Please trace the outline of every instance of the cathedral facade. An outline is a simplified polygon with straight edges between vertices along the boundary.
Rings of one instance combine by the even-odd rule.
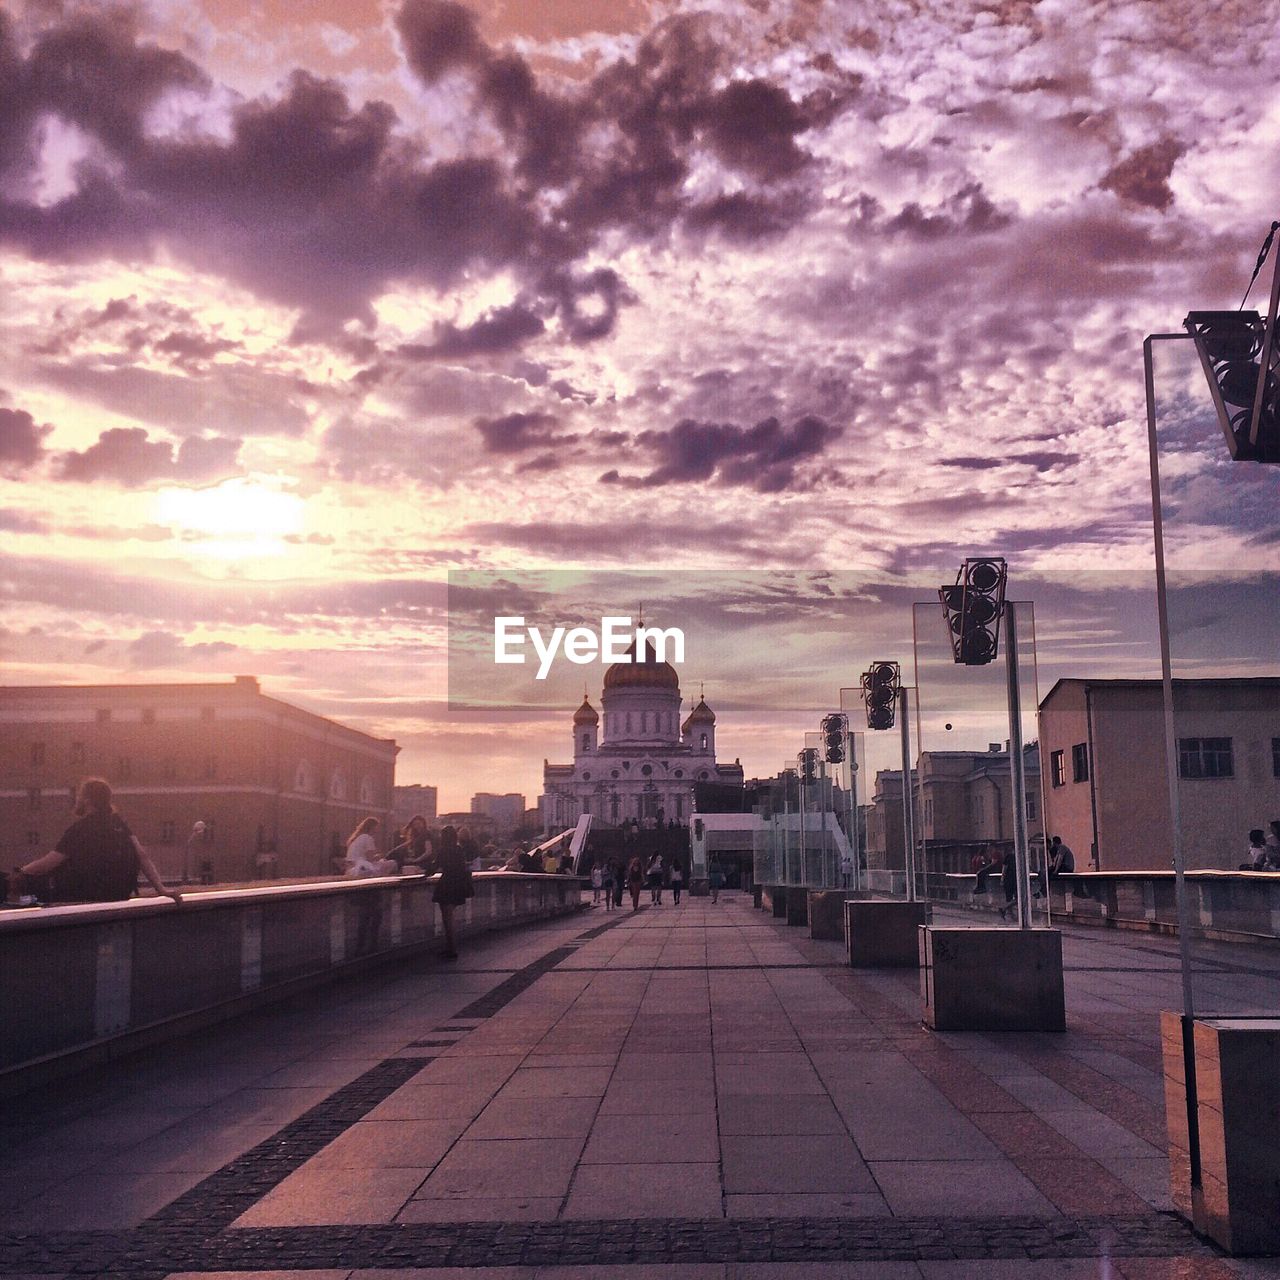
[[[591,814],[600,822],[614,826],[636,819],[643,825],[687,823],[693,811],[693,787],[698,781],[742,786],[743,772],[740,762],[725,766],[716,762],[715,715],[702,697],[681,723],[682,698],[676,670],[647,647],[642,660],[613,664],[605,674],[599,713],[586,695],[572,717],[573,764],[544,764],[544,792],[540,799],[542,822],[548,831],[570,827],[582,814]]]

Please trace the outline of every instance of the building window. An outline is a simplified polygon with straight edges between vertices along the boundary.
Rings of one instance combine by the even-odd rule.
[[[1027,820],[1034,823],[1037,819],[1037,801],[1034,793],[1028,792],[1026,796],[1026,802]]]
[[[588,751],[590,741],[589,734],[584,732],[582,736],[582,742],[581,749],[584,753]]]
[[[1089,781],[1089,764],[1087,744],[1080,743],[1072,746],[1073,781],[1077,783]]]
[[[675,798],[675,815],[678,820],[684,818],[684,797],[678,794]]]
[[[1183,738],[1178,740],[1179,777],[1187,779],[1230,778],[1234,776],[1232,741],[1229,737],[1215,738]]]
[[[41,810],[42,806],[42,794],[40,788],[31,788],[28,792],[28,809],[32,812],[37,812]]]
[[[151,708],[143,708],[141,715],[141,723],[145,725],[153,725],[155,722],[155,710]]]
[[[702,751],[706,751],[708,747],[708,736],[705,732],[700,735],[700,748]]]
[[[161,823],[159,840],[161,844],[168,845],[175,843],[175,824],[172,820],[168,820]]]
[[[1051,785],[1056,788],[1065,786],[1065,770],[1064,753],[1061,749],[1051,753]]]
[[[1280,737],[1276,737],[1271,739],[1273,767],[1273,776],[1280,778]]]
[[[42,742],[35,742],[30,745],[30,763],[33,768],[37,768],[42,767],[45,763],[45,744]]]
[[[105,723],[110,722],[112,715],[110,708],[96,709],[95,716],[96,723]]]

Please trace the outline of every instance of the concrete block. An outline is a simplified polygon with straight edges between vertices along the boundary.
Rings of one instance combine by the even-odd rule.
[[[918,933],[923,1018],[927,1026],[939,1031],[1065,1031],[1061,932],[1051,929],[964,928],[923,926]]]
[[[1195,1228],[1233,1255],[1272,1255],[1280,1251],[1280,1201],[1275,1192],[1280,1183],[1280,1097],[1268,1086],[1280,1056],[1280,1018],[1235,1018],[1197,1019],[1192,1027],[1196,1090],[1195,1110],[1200,1154],[1200,1187],[1191,1186],[1188,1151],[1186,1094],[1181,1017],[1167,1011],[1161,1016],[1172,1197],[1176,1208],[1191,1220]]]
[[[785,919],[788,926],[808,926],[808,890],[801,886],[789,886],[787,890]]]
[[[919,963],[918,929],[931,919],[931,910],[928,903],[854,898],[846,895],[844,904],[846,945],[849,963],[852,967],[913,967]]]
[[[755,884],[752,889],[753,899],[753,905],[755,909],[761,909],[763,904],[763,886],[759,884]]]
[[[844,941],[845,933],[844,904],[846,897],[846,890],[809,890],[807,896],[808,921],[811,939],[820,940]]]
[[[786,918],[787,887],[779,885],[768,885],[763,887],[763,903],[764,909],[768,910],[774,918]]]

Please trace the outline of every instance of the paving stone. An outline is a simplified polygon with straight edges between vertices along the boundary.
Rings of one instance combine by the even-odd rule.
[[[722,1211],[719,1169],[715,1163],[637,1164],[582,1165],[578,1170],[564,1210],[565,1218],[607,1222],[617,1218],[636,1218],[644,1220],[677,1217],[699,1218],[720,1216]]]

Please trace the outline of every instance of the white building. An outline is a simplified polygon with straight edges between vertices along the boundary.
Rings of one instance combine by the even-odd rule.
[[[606,671],[601,699],[603,720],[585,695],[572,720],[573,764],[544,764],[544,793],[540,799],[542,821],[547,830],[566,828],[587,812],[605,824],[618,825],[633,819],[646,823],[687,823],[693,810],[693,788],[697,782],[743,785],[741,762],[723,766],[716,761],[715,715],[702,697],[681,724],[681,696],[677,673],[669,662],[659,662],[651,646],[646,647],[643,661],[616,663]]]

